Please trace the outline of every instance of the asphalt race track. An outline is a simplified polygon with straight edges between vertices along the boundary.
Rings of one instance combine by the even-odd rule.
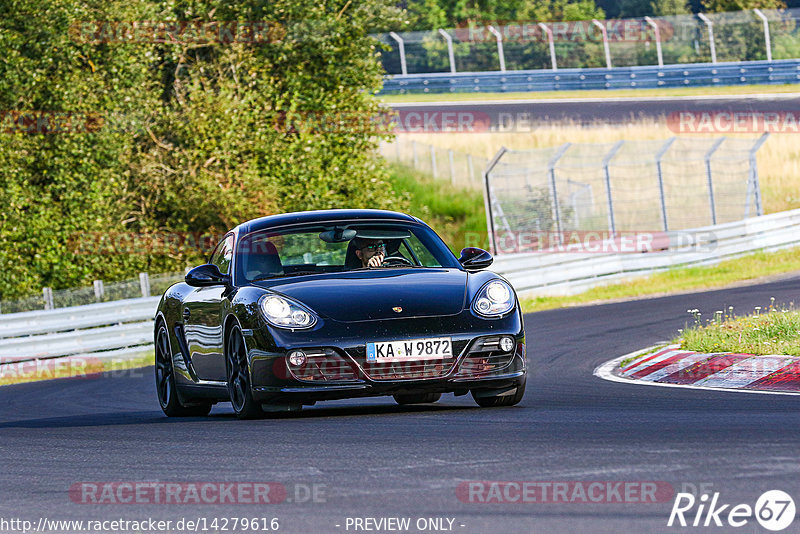
[[[450,112],[482,113],[487,115],[493,126],[509,124],[524,117],[534,123],[568,121],[583,124],[590,124],[596,122],[621,124],[637,120],[657,120],[685,111],[697,113],[707,112],[800,113],[800,93],[777,94],[699,97],[657,97],[564,99],[464,101],[456,103],[430,102],[391,104],[392,108],[404,114],[415,111],[419,113]]]
[[[770,283],[697,294],[542,312],[526,316],[531,373],[524,402],[513,408],[479,409],[469,397],[445,396],[438,405],[402,409],[386,399],[324,403],[299,414],[258,421],[237,421],[227,405],[216,406],[209,418],[166,419],[158,408],[150,368],[115,376],[34,383],[0,388],[0,518],[101,519],[279,517],[281,532],[303,533],[346,532],[347,517],[454,518],[453,530],[460,533],[659,532],[698,530],[665,526],[673,503],[622,504],[566,503],[488,504],[461,502],[455,494],[459,483],[467,481],[665,481],[677,491],[689,484],[720,493],[720,502],[752,505],[765,490],[779,489],[800,498],[800,397],[700,391],[619,384],[592,377],[593,368],[609,359],[674,336],[688,319],[688,308],[699,308],[706,317],[727,305],[744,314],[775,296],[778,302],[800,302],[800,277]],[[304,485],[324,484],[317,502],[287,502],[269,505],[79,504],[71,501],[67,490],[75,483],[92,481],[279,482],[288,487],[290,500]],[[736,532],[763,532],[754,519]]]

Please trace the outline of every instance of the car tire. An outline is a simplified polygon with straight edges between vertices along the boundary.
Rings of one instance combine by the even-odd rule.
[[[486,396],[476,396],[474,390],[472,393],[473,398],[480,407],[495,407],[512,406],[518,404],[524,396],[526,383],[524,382],[516,388],[514,392],[510,394]]]
[[[400,405],[420,404],[435,403],[441,398],[441,393],[421,393],[419,394],[397,394],[393,396],[396,402]]]
[[[174,370],[168,333],[165,324],[160,321],[155,340],[155,378],[157,394],[162,411],[169,417],[180,417],[203,416],[208,415],[212,407],[212,403],[200,403],[192,405],[185,405],[181,403],[175,382]]]
[[[239,419],[250,419],[263,418],[266,414],[259,403],[254,400],[252,395],[251,380],[246,348],[243,336],[239,327],[235,325],[230,331],[227,337],[225,355],[226,353],[226,368],[228,392],[234,412]]]

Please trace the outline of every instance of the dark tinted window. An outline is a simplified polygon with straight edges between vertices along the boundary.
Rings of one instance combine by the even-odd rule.
[[[230,265],[233,257],[233,235],[231,234],[223,239],[217,246],[212,254],[209,262],[217,266],[222,274],[228,274]]]

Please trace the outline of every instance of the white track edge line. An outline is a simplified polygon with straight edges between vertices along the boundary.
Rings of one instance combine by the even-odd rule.
[[[613,374],[613,369],[619,366],[619,362],[654,349],[663,345],[663,343],[659,343],[649,347],[620,356],[604,363],[595,368],[592,375],[608,381],[623,383],[632,385],[655,386],[681,388],[697,390],[718,391],[741,393],[799,396],[800,392],[784,392],[730,388],[699,386],[684,384],[674,384],[642,381],[640,380],[623,378]]]

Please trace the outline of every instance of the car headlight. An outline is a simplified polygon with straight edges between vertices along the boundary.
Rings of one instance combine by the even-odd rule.
[[[297,329],[304,329],[312,327],[317,322],[317,318],[310,310],[298,303],[288,298],[276,295],[267,295],[260,300],[260,307],[265,318],[271,325],[282,328]]]
[[[475,313],[485,317],[499,317],[512,310],[515,304],[515,299],[513,291],[507,283],[499,280],[494,280],[482,286],[473,302],[472,308]]]

